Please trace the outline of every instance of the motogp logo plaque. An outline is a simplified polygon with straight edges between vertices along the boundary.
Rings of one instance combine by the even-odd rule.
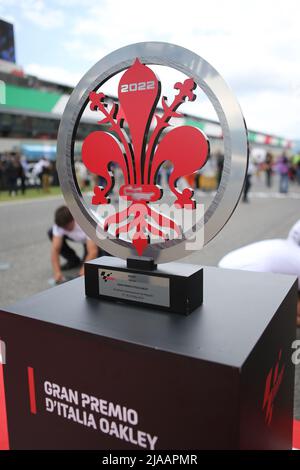
[[[116,257],[103,257],[85,264],[86,294],[94,297],[153,306],[185,314],[189,313],[202,303],[203,270],[197,266],[173,262],[206,245],[223,227],[235,209],[241,193],[248,165],[248,144],[245,123],[237,101],[220,75],[209,63],[189,50],[168,43],[148,42],[123,47],[100,60],[82,79],[74,90],[64,111],[58,136],[58,171],[63,194],[72,213],[87,235],[107,252]],[[224,149],[224,162],[220,183],[208,206],[204,205],[194,189],[182,183],[184,177],[195,174],[205,167],[210,158],[210,144],[208,136],[197,126],[184,122],[182,108],[188,102],[193,105],[201,94],[208,98],[218,117],[222,130]],[[74,157],[76,134],[82,117],[87,111],[96,119],[94,131],[84,135],[81,151],[81,161],[97,183],[93,185],[92,192],[86,195],[81,192],[76,177]],[[174,79],[172,92],[168,99],[162,95],[162,84],[154,70],[155,66],[164,66],[185,77],[181,80]],[[103,90],[104,86],[117,76],[117,98],[113,98]],[[165,184],[161,186],[161,178],[166,175]]]

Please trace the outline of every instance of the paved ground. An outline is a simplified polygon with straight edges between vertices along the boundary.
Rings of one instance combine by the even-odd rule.
[[[46,233],[51,224],[54,210],[64,201],[58,197],[32,201],[0,203],[0,305],[4,306],[10,303],[50,287],[51,273],[49,244]],[[251,242],[268,238],[285,237],[292,224],[300,218],[300,190],[296,185],[290,186],[290,193],[286,196],[281,196],[276,193],[277,186],[269,190],[264,189],[263,181],[254,181],[252,196],[249,204],[240,203],[236,211],[222,232],[202,251],[187,258],[183,261],[209,265],[216,265],[220,258],[230,250]],[[300,365],[297,369],[296,386],[296,417],[300,420]],[[10,265],[6,270],[5,265]]]

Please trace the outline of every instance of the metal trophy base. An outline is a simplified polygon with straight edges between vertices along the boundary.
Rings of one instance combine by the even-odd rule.
[[[138,257],[131,258],[126,261],[118,258],[104,256],[85,263],[85,294],[90,297],[141,305],[147,307],[156,307],[167,311],[187,315],[201,305],[203,301],[203,268],[195,265],[171,262],[156,267],[152,258]]]

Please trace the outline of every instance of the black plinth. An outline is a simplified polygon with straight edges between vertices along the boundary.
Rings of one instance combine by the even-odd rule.
[[[292,447],[294,368],[291,358],[295,328],[297,285],[293,277],[204,268],[204,304],[188,316],[84,297],[84,279],[75,280],[24,300],[0,312],[0,339],[6,347],[6,364],[0,367],[4,383],[8,424],[9,446],[13,449],[178,449],[287,449]],[[3,420],[4,401],[2,395],[0,413],[2,417],[0,442],[5,443]]]
[[[203,303],[203,268],[195,265],[171,262],[154,267],[150,260],[145,258],[124,260],[108,256],[104,256],[85,263],[85,291],[87,296],[117,302],[124,302],[141,306],[159,308],[166,311],[180,313],[186,315],[190,313]]]

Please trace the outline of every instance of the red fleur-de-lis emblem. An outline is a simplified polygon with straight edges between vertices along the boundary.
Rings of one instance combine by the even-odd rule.
[[[124,184],[119,189],[119,195],[132,203],[127,209],[107,218],[104,225],[106,230],[114,224],[116,237],[133,230],[132,242],[140,256],[149,243],[153,234],[163,239],[167,239],[166,227],[171,228],[176,235],[180,236],[180,230],[176,223],[154,210],[149,204],[160,199],[163,191],[156,183],[159,170],[164,162],[171,161],[173,168],[168,181],[170,189],[176,198],[174,203],[176,207],[194,209],[196,205],[192,189],[186,188],[181,193],[175,184],[180,177],[192,174],[202,168],[206,162],[209,152],[209,143],[202,131],[191,126],[179,126],[164,132],[171,118],[182,117],[176,110],[186,100],[193,101],[197,98],[194,92],[196,84],[192,78],[188,78],[183,83],[177,82],[173,88],[178,91],[171,104],[162,96],[162,115],[155,114],[156,108],[161,92],[161,85],[155,73],[148,67],[136,59],[133,65],[127,69],[120,80],[118,88],[119,106],[115,102],[110,108],[105,101],[106,97],[103,93],[90,92],[90,110],[102,112],[103,117],[97,123],[108,125],[108,129],[93,132],[85,138],[82,148],[82,159],[89,171],[102,177],[106,182],[105,186],[95,186],[92,204],[97,205],[110,203],[109,195],[112,190],[114,182],[110,170],[112,165],[119,165],[124,177]],[[150,126],[155,118],[154,128],[150,133]]]

